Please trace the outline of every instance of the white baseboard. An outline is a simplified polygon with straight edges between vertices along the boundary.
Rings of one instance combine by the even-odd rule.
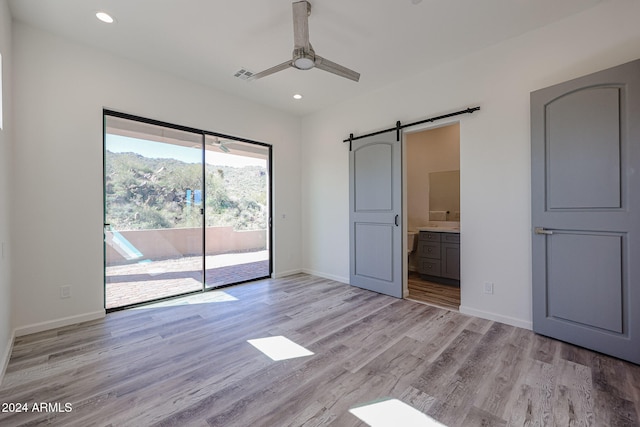
[[[51,321],[42,322],[17,328],[14,331],[14,335],[17,337],[61,327],[83,322],[104,318],[106,314],[105,310],[101,310],[95,312],[87,313],[79,315],[71,316]]]
[[[6,346],[6,349],[0,360],[0,386],[4,378],[4,375],[9,362],[12,351],[13,345],[15,338],[15,329],[12,333]]]
[[[275,273],[275,271],[272,276],[274,278],[280,278],[297,274],[302,273],[302,270],[300,269],[295,269],[297,270],[292,270]]]
[[[517,318],[506,316],[501,315],[472,308],[464,306],[460,306],[459,311],[460,313],[481,318],[489,320],[495,321],[509,325],[526,329],[532,330],[532,322]]]
[[[302,269],[302,272],[308,274],[332,280],[346,284],[349,284],[350,281],[349,278],[341,277],[343,276],[338,276],[317,271],[309,269]]]
[[[282,272],[274,273],[272,278],[280,278],[293,275],[302,273],[311,275],[336,281],[347,284],[349,284],[349,279],[341,276],[337,276],[309,269],[298,269],[292,270]]]

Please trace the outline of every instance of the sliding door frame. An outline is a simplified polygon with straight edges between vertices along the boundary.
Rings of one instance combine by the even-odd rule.
[[[202,270],[202,289],[198,291],[193,291],[134,304],[106,309],[107,312],[111,312],[171,299],[181,296],[211,291],[247,282],[269,278],[273,275],[273,179],[272,167],[273,153],[273,146],[267,143],[225,134],[176,124],[120,112],[103,107],[103,223],[106,223],[106,214],[107,210],[105,190],[106,186],[106,143],[107,117],[114,117],[195,134],[200,135],[202,143],[202,196],[203,210],[206,205],[206,193],[205,140],[207,136],[216,137],[264,147],[268,152],[267,177],[268,187],[267,191],[268,203],[267,234],[268,260],[268,276],[254,278],[223,285],[217,287],[207,288],[206,283],[206,218],[202,215],[202,255],[203,259]],[[103,246],[103,302],[106,308],[106,247]]]

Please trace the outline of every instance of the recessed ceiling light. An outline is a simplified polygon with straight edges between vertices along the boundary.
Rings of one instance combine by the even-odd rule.
[[[293,97],[294,99],[299,100],[303,98],[304,97],[300,94],[294,94]]]
[[[101,21],[107,23],[112,23],[115,21],[114,20],[108,13],[100,11],[96,13],[96,17]]]

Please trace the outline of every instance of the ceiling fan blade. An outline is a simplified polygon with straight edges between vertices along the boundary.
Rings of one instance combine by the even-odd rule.
[[[312,8],[308,1],[299,1],[292,4],[293,12],[294,42],[294,48],[304,48],[305,50],[309,48],[309,34],[308,17]]]
[[[293,16],[294,38],[294,47],[292,59],[283,63],[253,75],[246,80],[250,81],[265,77],[272,74],[290,67],[302,70],[307,70],[316,67],[320,69],[354,81],[358,83],[360,77],[359,73],[338,64],[316,55],[309,41],[309,31],[308,18],[311,12],[311,5],[307,0],[303,0],[292,3]]]
[[[328,60],[317,55],[315,55],[315,67],[320,69],[349,79],[358,82],[360,77],[360,74],[343,66]]]
[[[291,60],[287,60],[287,61],[273,67],[267,69],[258,73],[253,74],[248,80],[254,80],[262,78],[275,73],[286,69],[292,66],[292,62]]]

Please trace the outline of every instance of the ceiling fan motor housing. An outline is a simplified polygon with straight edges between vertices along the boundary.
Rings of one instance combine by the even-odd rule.
[[[315,65],[315,55],[313,51],[307,51],[303,48],[295,48],[293,51],[293,56],[292,65],[296,68],[302,70],[307,70],[313,68]]]

